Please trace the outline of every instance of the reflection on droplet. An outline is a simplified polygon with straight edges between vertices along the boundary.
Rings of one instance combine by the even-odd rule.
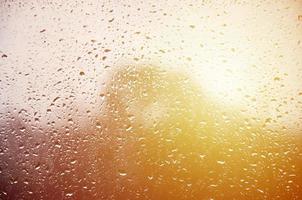
[[[219,160],[216,162],[221,165],[224,165],[225,163],[225,161]]]
[[[126,176],[127,175],[126,171],[122,170],[119,170],[119,175],[122,176]]]

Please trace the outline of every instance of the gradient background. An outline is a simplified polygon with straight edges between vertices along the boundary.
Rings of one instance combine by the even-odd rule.
[[[0,25],[0,114],[0,199],[189,199],[301,199],[302,91],[302,21],[298,19],[302,12],[302,1],[139,1],[8,1],[0,0]],[[149,111],[144,109],[158,94],[162,94],[162,104],[149,107]],[[208,138],[204,140],[194,137],[203,130]],[[128,110],[123,107],[126,102],[135,102],[133,108]],[[178,131],[189,136],[180,137],[168,135]],[[158,127],[150,128],[150,120],[161,123]],[[160,136],[149,138],[156,130],[160,130]],[[172,163],[163,168],[158,160]],[[165,113],[175,116],[180,113],[177,119],[165,117]],[[136,141],[142,137],[147,141],[143,145]],[[147,97],[142,97],[142,87],[146,90]],[[135,121],[127,121],[130,114],[134,116]],[[117,78],[119,73],[125,73],[125,78]],[[147,120],[138,113],[148,113]],[[166,89],[159,90],[156,86],[160,84]],[[210,157],[205,161],[195,159]],[[126,92],[132,86],[137,89]],[[186,167],[187,172],[179,170]]]

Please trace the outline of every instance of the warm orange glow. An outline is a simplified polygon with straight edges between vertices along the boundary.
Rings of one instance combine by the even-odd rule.
[[[234,200],[302,200],[302,13],[302,0],[219,0],[159,0],[50,0],[0,0],[0,200],[41,200]]]
[[[211,99],[206,99],[201,89],[184,74],[166,71],[153,67],[126,67],[115,73],[105,91],[106,107],[104,113],[106,117],[104,123],[105,134],[111,142],[109,146],[113,146],[112,153],[114,160],[112,166],[117,176],[112,177],[115,181],[112,186],[112,194],[118,199],[135,199],[137,195],[144,196],[144,199],[234,199],[294,199],[296,194],[301,194],[301,154],[299,144],[299,138],[291,133],[280,131],[271,131],[266,127],[268,121],[255,121],[241,114],[239,110],[233,110],[217,106]]]

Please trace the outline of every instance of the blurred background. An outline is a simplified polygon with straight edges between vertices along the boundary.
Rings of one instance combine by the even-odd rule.
[[[257,1],[225,0],[179,1],[175,0],[159,1],[112,1],[30,0],[26,1],[10,0],[0,0],[0,199],[302,199],[302,47],[302,0]]]

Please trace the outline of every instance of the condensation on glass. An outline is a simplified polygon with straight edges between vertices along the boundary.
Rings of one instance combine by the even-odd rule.
[[[302,20],[302,4],[301,0],[253,1],[236,0],[214,1],[210,0],[120,1],[26,0],[1,0],[0,5],[0,199],[99,199],[130,200],[137,199],[164,200],[264,199],[297,200],[302,198]]]

